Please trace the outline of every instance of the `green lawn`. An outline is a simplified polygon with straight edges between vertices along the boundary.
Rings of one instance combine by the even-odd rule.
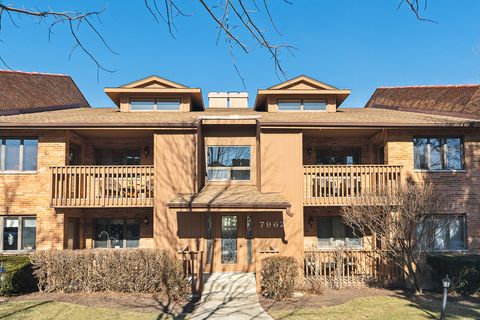
[[[85,320],[95,319],[96,320],[108,320],[113,319],[124,320],[147,320],[160,319],[159,313],[146,313],[130,312],[118,309],[114,309],[90,307],[68,303],[48,301],[18,301],[16,302],[0,302],[0,319],[12,320],[29,319],[41,320],[54,319]]]
[[[427,319],[439,319],[438,305],[432,305],[432,303],[418,304],[402,298],[382,296],[373,297],[359,298],[340,305],[315,309],[301,309],[285,311],[272,311],[271,315],[276,319],[296,320],[297,319],[307,320],[311,319],[334,320],[346,319],[349,320],[366,320],[385,320],[383,319],[396,320]],[[447,308],[447,319],[457,320],[472,319],[480,319],[480,305],[467,305],[450,302]]]

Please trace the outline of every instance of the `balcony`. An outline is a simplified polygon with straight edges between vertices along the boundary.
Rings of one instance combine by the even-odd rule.
[[[67,208],[76,207],[80,208],[93,207],[153,207],[154,175],[154,166],[146,165],[141,166],[65,166],[51,167],[52,185],[52,196],[51,203],[52,207],[61,208]]]
[[[303,172],[304,183],[303,202],[305,206],[339,206],[352,204],[363,197],[371,196],[380,191],[391,193],[397,191],[401,183],[401,172],[402,166],[394,165],[303,165]]]

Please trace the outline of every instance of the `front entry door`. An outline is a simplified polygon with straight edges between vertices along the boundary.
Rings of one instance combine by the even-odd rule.
[[[213,272],[230,271],[243,271],[245,272],[253,270],[253,262],[252,255],[253,245],[251,219],[248,215],[236,214],[214,214],[214,221],[213,257]]]

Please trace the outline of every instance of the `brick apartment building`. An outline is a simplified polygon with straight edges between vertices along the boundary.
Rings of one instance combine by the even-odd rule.
[[[259,254],[274,250],[302,261],[305,251],[318,249],[327,250],[340,245],[353,250],[365,250],[365,242],[343,223],[339,215],[340,207],[351,205],[356,198],[380,187],[395,191],[407,178],[434,183],[448,200],[448,206],[439,215],[439,222],[447,226],[442,233],[435,233],[432,250],[476,253],[480,252],[480,85],[379,88],[364,108],[339,108],[350,93],[305,76],[301,76],[259,91],[251,107],[246,93],[209,93],[207,108],[200,89],[189,87],[155,76],[105,90],[117,108],[91,108],[70,77],[61,75],[0,71],[0,252],[7,253],[46,249],[119,248],[164,248],[174,253],[185,248],[202,253],[204,269],[208,271],[253,271]]]

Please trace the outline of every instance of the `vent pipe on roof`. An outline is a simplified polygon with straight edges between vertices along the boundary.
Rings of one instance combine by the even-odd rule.
[[[211,92],[208,94],[209,104],[209,108],[248,108],[248,92]]]

